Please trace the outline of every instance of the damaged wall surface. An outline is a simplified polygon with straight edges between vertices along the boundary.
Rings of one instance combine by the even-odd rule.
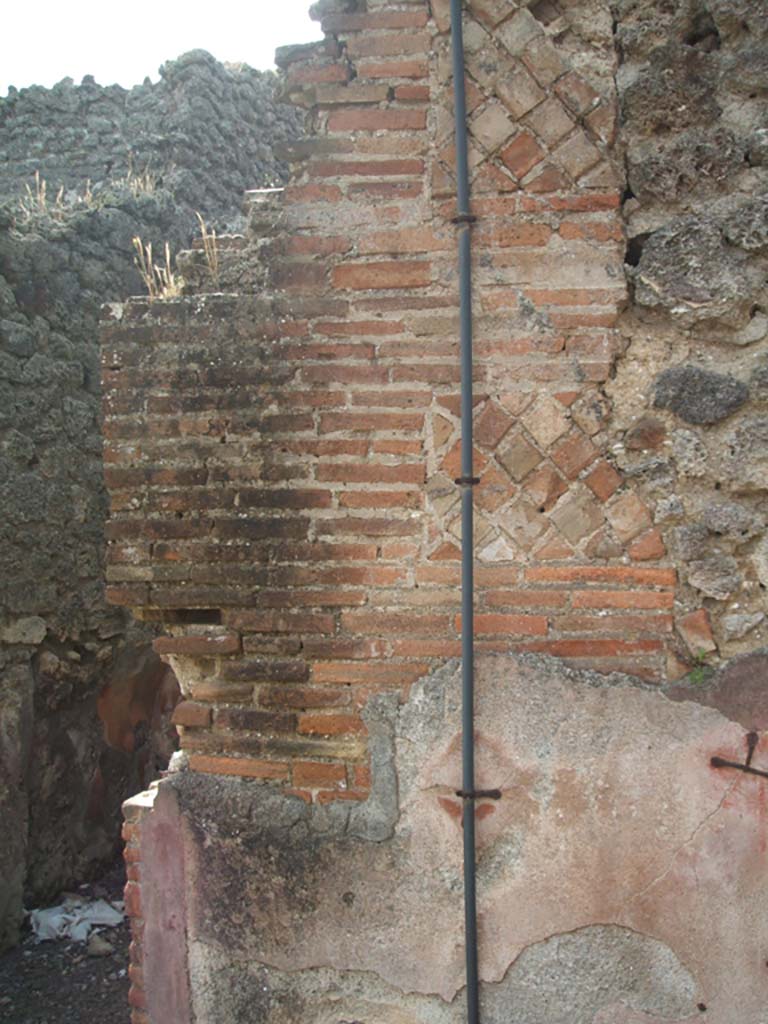
[[[289,98],[308,109],[314,133],[291,149],[291,178],[283,196],[255,206],[246,243],[223,254],[220,293],[164,302],[133,301],[110,310],[102,331],[109,497],[108,598],[166,626],[157,648],[174,666],[184,697],[173,715],[182,735],[172,777],[127,805],[128,904],[134,923],[132,1003],[137,1024],[234,1021],[422,1024],[463,1020],[457,667],[446,660],[459,653],[459,423],[452,113],[448,3],[325,0],[316,6],[326,41],[279,52]],[[472,0],[465,7],[475,285],[476,642],[478,653],[478,785],[502,788],[501,801],[478,804],[483,1012],[490,1023],[641,1024],[743,1018],[765,1024],[765,778],[711,764],[712,757],[743,764],[755,732],[754,763],[766,768],[760,558],[765,526],[758,461],[722,438],[752,437],[765,400],[752,375],[763,356],[763,256],[730,229],[760,194],[761,85],[741,103],[734,74],[764,27],[749,4],[680,5]],[[738,153],[734,182],[696,182],[704,173],[701,124]],[[731,367],[709,365],[716,347],[737,354]],[[698,474],[683,468],[682,451],[701,451]],[[728,586],[711,584],[718,559],[733,576]],[[662,186],[648,170],[654,162],[678,184]],[[736,637],[730,617],[755,621]]]
[[[146,786],[166,764],[177,740],[169,717],[179,693],[171,672],[151,651],[152,631],[138,628],[122,610],[107,605],[104,598],[104,524],[108,507],[103,479],[98,338],[99,306],[142,289],[131,238],[138,235],[160,252],[166,240],[174,250],[189,243],[198,208],[211,224],[238,223],[244,189],[271,183],[285,171],[272,149],[297,132],[300,116],[272,99],[275,76],[245,68],[228,69],[200,50],[164,66],[160,83],[131,90],[65,82],[53,89],[29,88],[0,99],[0,821],[0,948],[15,941],[22,910],[82,880],[117,851],[122,800]],[[226,174],[219,162],[227,151]]]

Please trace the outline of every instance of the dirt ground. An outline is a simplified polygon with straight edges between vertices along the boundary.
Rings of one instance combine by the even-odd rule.
[[[129,928],[126,920],[121,926],[99,933],[113,945],[115,951],[110,955],[95,957],[87,955],[85,945],[65,940],[36,943],[30,931],[26,931],[21,944],[0,956],[0,1024],[129,1024],[127,996],[129,983],[127,978]],[[118,861],[100,880],[76,888],[77,895],[110,900],[121,900],[124,877],[122,861]]]

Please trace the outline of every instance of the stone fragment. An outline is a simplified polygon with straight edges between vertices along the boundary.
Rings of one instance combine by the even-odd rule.
[[[743,145],[739,144],[731,131],[717,125],[711,132],[694,129],[673,135],[670,140],[660,137],[639,140],[630,144],[627,155],[629,183],[634,195],[642,202],[657,200],[668,203],[692,194],[699,196],[716,193],[728,188],[735,174],[742,169],[744,160]]]
[[[746,402],[749,396],[748,386],[729,375],[719,374],[690,365],[682,365],[665,370],[655,380],[654,407],[670,410],[687,423],[699,425],[716,423],[731,415]]]
[[[750,387],[755,396],[763,399],[768,399],[768,356],[764,356],[761,362],[755,367],[750,376]]]
[[[726,600],[740,586],[742,579],[737,561],[729,556],[717,555],[706,558],[689,563],[687,575],[689,584],[706,596],[719,600]]]
[[[700,519],[703,524],[711,533],[729,538],[738,542],[744,542],[761,532],[765,525],[765,517],[742,505],[732,502],[720,502],[707,505],[700,514]]]
[[[513,479],[519,482],[541,461],[542,457],[538,450],[519,432],[507,438],[503,446],[496,456]]]
[[[751,561],[758,579],[763,586],[768,588],[768,535],[766,535],[759,543],[752,554]]]
[[[768,248],[768,195],[763,195],[754,198],[741,205],[728,218],[724,226],[724,234],[728,241],[752,253],[765,253]]]
[[[102,957],[111,955],[115,949],[112,943],[98,932],[94,932],[89,937],[86,948],[87,955],[90,957]]]
[[[635,287],[635,301],[640,306],[661,309],[686,326],[705,321],[717,321],[735,328],[742,327],[749,317],[759,285],[756,276],[752,277],[736,250],[726,242],[717,222],[697,216],[685,216],[677,219],[651,234],[645,243],[637,267],[630,271]]]
[[[537,442],[544,448],[548,447],[568,430],[570,424],[561,404],[548,394],[544,393],[539,396],[533,404],[524,414],[522,418],[525,427]]]
[[[747,635],[764,621],[766,617],[764,613],[760,612],[756,612],[751,614],[737,613],[724,616],[721,620],[721,623],[726,640],[740,639]]]
[[[739,330],[728,332],[723,332],[720,337],[722,341],[738,346],[746,346],[761,340],[768,335],[768,317],[758,309],[754,309],[748,323]]]
[[[673,540],[675,549],[679,557],[685,561],[690,561],[702,557],[706,553],[709,536],[707,528],[700,523],[682,525],[673,531]],[[683,514],[682,505],[678,514]]]
[[[654,518],[656,522],[666,522],[684,515],[685,510],[681,501],[677,495],[672,495],[659,499],[656,504]]]
[[[636,494],[630,492],[620,497],[612,506],[607,509],[607,517],[614,531],[619,539],[625,542],[632,539],[652,525],[650,515],[646,506]]]
[[[539,513],[528,501],[520,500],[510,508],[506,509],[499,521],[504,530],[511,536],[516,545],[527,552],[547,528],[548,524],[545,516]]]
[[[719,66],[713,56],[676,43],[668,43],[653,50],[650,61],[625,89],[622,98],[623,119],[626,131],[635,137],[642,135],[652,136],[662,132],[677,131],[696,125],[709,125],[716,122],[721,112],[714,85]]]
[[[768,129],[761,128],[754,131],[749,138],[748,143],[747,155],[749,162],[752,166],[764,166],[768,165]]]
[[[17,620],[0,630],[0,641],[7,644],[39,645],[45,639],[47,628],[45,620],[37,616],[31,616]]]
[[[625,435],[624,442],[626,448],[630,450],[646,450],[660,448],[666,436],[666,428],[663,422],[656,417],[648,416],[642,416],[635,421]]]
[[[498,38],[513,56],[519,56],[533,39],[542,33],[542,27],[525,6],[518,10],[497,32]]]
[[[601,507],[586,493],[569,493],[560,501],[551,514],[551,518],[560,531],[571,543],[575,544],[594,533],[605,521]]]
[[[734,488],[744,493],[763,491],[768,489],[768,417],[745,417],[727,438],[723,458],[723,467]]]
[[[717,646],[713,638],[708,611],[701,609],[678,618],[676,623],[678,631],[693,655],[698,656],[717,650]]]
[[[686,430],[679,430],[672,433],[672,447],[674,458],[678,470],[683,476],[698,477],[703,476],[707,471],[708,455],[707,449],[700,437],[692,431]]]

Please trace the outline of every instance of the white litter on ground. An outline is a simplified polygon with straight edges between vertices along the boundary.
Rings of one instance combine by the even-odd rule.
[[[102,899],[92,901],[77,897],[68,897],[58,906],[31,911],[29,915],[31,926],[37,942],[66,938],[79,942],[86,943],[92,931],[105,927],[110,928],[118,926],[124,920],[124,903],[120,901],[108,902]]]

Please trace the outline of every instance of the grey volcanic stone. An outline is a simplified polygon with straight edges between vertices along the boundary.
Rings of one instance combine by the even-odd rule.
[[[768,164],[768,129],[762,128],[754,131],[748,140],[748,149],[747,153],[749,161],[752,166],[764,166]]]
[[[733,244],[751,252],[762,253],[768,251],[768,195],[762,195],[744,204],[735,211],[728,220],[724,228],[725,237]]]
[[[739,586],[742,578],[738,570],[738,564],[735,559],[728,556],[713,556],[699,561],[691,562],[688,569],[688,582],[702,593],[717,600],[726,600]]]
[[[683,197],[693,190],[698,194],[711,194],[728,189],[735,173],[743,167],[745,146],[729,130],[719,126],[710,132],[692,129],[673,137],[671,141],[662,138],[643,139],[629,146],[627,156],[629,184],[636,197],[643,202],[649,199],[671,202]]]
[[[742,505],[731,502],[713,503],[705,507],[701,515],[701,521],[711,533],[739,542],[746,541],[759,534],[765,528],[765,518]]]
[[[622,108],[624,122],[635,136],[656,134],[698,125],[710,125],[722,114],[713,88],[717,75],[717,63],[711,55],[685,46],[670,43],[651,52],[649,63],[623,93]]]
[[[712,424],[727,418],[745,403],[749,396],[749,390],[745,384],[728,375],[722,375],[693,366],[687,365],[669,368],[657,377],[655,384],[654,407],[668,409],[690,424]]]
[[[743,255],[727,244],[718,224],[698,216],[686,216],[673,221],[651,235],[643,248],[638,266],[631,273],[635,288],[635,302],[641,306],[662,309],[685,324],[711,320],[720,321],[733,327],[742,327],[751,313],[753,293],[760,287],[745,265]]]
[[[726,473],[735,488],[746,493],[768,490],[768,416],[745,418],[727,438],[723,465]]]

